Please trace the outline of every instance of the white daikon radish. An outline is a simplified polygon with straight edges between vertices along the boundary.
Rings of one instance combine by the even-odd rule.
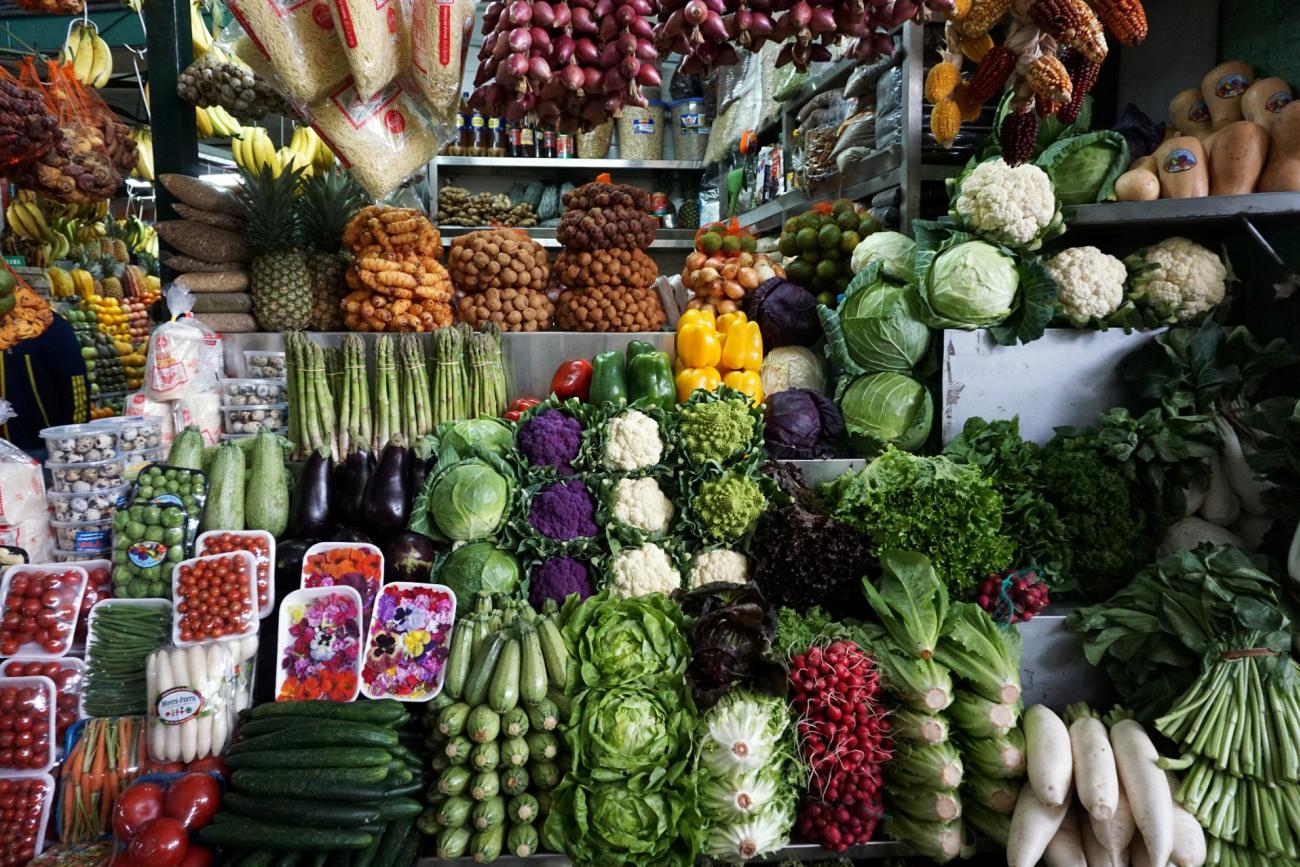
[[[1153,867],[1153,862],[1147,850],[1143,838],[1138,834],[1133,840],[1130,846],[1130,862],[1133,867]]]
[[[1033,705],[1025,711],[1023,723],[1027,747],[1027,773],[1030,786],[1034,789],[1039,801],[1052,807],[1065,805],[1071,789],[1073,759],[1069,732],[1062,720],[1051,710],[1043,705]]]
[[[1185,500],[1184,517],[1189,517],[1194,515],[1201,509],[1208,491],[1208,481],[1203,484],[1193,484],[1184,488],[1182,492]]]
[[[198,650],[198,657],[202,659],[202,648],[197,646],[189,648],[179,648],[172,652],[172,668],[178,684],[194,692],[196,696],[202,696],[201,686],[202,682],[202,666],[196,671],[194,650]],[[199,721],[201,706],[194,715],[180,726],[180,761],[188,763],[198,757],[197,748]]]
[[[1201,514],[1206,520],[1223,527],[1229,527],[1237,521],[1241,510],[1239,499],[1227,480],[1219,456],[1212,455],[1208,459],[1210,470],[1210,481],[1206,497],[1201,508]]]
[[[1112,750],[1105,724],[1085,705],[1073,705],[1068,709],[1067,718],[1073,718],[1069,728],[1075,787],[1079,801],[1092,819],[1107,821],[1114,815],[1119,795],[1119,783]]]
[[[1131,719],[1121,719],[1112,726],[1110,732],[1118,773],[1136,825],[1141,834],[1151,862],[1162,867],[1168,863],[1173,843],[1173,800],[1164,773],[1157,765],[1159,755],[1142,725]]]
[[[207,653],[202,644],[190,646],[186,651],[191,672],[192,688],[203,697],[203,705],[201,713],[194,719],[194,748],[196,757],[205,757],[212,754],[212,699],[210,686],[211,678],[208,670]]]
[[[169,762],[179,761],[181,752],[181,726],[168,722],[164,722],[160,715],[160,723],[163,723],[164,733],[164,747],[159,759]],[[156,653],[158,672],[157,676],[158,692],[159,697],[176,686],[176,681],[173,677],[170,652],[164,649]]]
[[[233,707],[226,697],[227,686],[226,681],[233,673],[230,656],[226,649],[219,644],[212,644],[208,650],[208,665],[209,675],[212,679],[214,694],[213,700],[216,706],[212,719],[210,742],[212,754],[219,755],[226,749],[233,729]]]
[[[1056,833],[1048,844],[1044,857],[1048,867],[1088,867],[1080,833],[1080,828],[1073,809],[1068,809]]]
[[[1176,867],[1203,867],[1207,857],[1207,843],[1204,830],[1195,817],[1175,800],[1173,805],[1174,827],[1173,847],[1169,862]],[[1173,773],[1166,771],[1166,776],[1171,793],[1177,793],[1179,786],[1179,782]]]
[[[1086,812],[1079,814],[1080,833],[1088,863],[1088,867],[1127,867],[1129,859],[1127,849],[1117,852],[1111,852],[1099,841],[1093,830],[1093,824]]]
[[[1263,516],[1269,513],[1262,496],[1268,485],[1257,477],[1254,471],[1248,464],[1246,452],[1232,424],[1221,416],[1216,416],[1215,423],[1223,444],[1220,459],[1225,478],[1238,499],[1242,509],[1252,515]]]
[[[166,729],[157,713],[157,699],[160,692],[158,679],[159,667],[157,653],[152,653],[147,657],[146,668],[146,694],[148,698],[147,718],[148,722],[148,749],[151,756],[159,760],[164,760],[166,751]]]
[[[1090,817],[1090,823],[1093,831],[1103,847],[1113,854],[1125,850],[1136,833],[1136,825],[1121,782],[1114,812],[1110,820],[1100,821]]]
[[[1042,803],[1035,794],[1032,786],[1026,785],[1022,789],[1012,816],[1007,846],[1007,867],[1034,867],[1043,856],[1050,842],[1057,832],[1068,811],[1068,806],[1050,806]]]

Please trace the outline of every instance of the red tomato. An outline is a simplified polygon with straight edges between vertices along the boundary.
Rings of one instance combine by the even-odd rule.
[[[194,830],[206,826],[218,809],[221,798],[220,785],[215,779],[204,773],[189,773],[170,784],[164,797],[163,810],[166,816],[179,820],[187,830]]]
[[[131,787],[116,799],[113,814],[113,828],[115,836],[122,841],[130,840],[138,833],[144,824],[162,815],[164,790],[160,785],[153,783],[142,783]]]
[[[189,843],[185,827],[180,821],[169,817],[159,817],[146,822],[131,841],[129,848],[130,854],[133,860],[151,867],[178,867],[189,851]]]
[[[186,856],[178,867],[212,867],[214,860],[210,850],[201,846],[193,846],[189,850]]]
[[[194,760],[184,767],[189,771],[208,773],[216,773],[224,777],[229,777],[230,773],[229,767],[224,760],[216,756],[210,756]]]

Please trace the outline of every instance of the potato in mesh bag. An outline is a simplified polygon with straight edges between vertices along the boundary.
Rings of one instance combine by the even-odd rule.
[[[323,0],[230,0],[229,8],[244,32],[243,39],[233,33],[223,35],[223,40],[233,41],[235,53],[257,73],[278,83],[292,101],[301,105],[321,99],[350,75],[346,53],[339,50],[340,44],[329,5]]]
[[[409,61],[409,36],[407,32],[407,21],[400,0],[332,0],[330,7],[336,31],[359,92],[367,96],[377,94],[405,68]]]
[[[412,75],[424,97],[436,129],[446,129],[449,137],[455,129],[455,116],[459,107],[466,35],[464,28],[467,21],[473,23],[475,5],[473,0],[411,0],[411,16],[410,31]]]

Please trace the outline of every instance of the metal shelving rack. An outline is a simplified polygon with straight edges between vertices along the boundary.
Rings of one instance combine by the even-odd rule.
[[[689,250],[694,248],[695,229],[657,229],[655,241],[651,243],[649,250]],[[558,249],[562,246],[556,237],[556,227],[523,227],[519,230],[524,231],[544,248]],[[452,239],[474,231],[490,227],[481,227],[441,226],[439,230],[444,244],[449,244]]]

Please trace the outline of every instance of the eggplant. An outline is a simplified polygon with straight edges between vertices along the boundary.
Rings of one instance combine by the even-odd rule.
[[[316,538],[295,538],[278,541],[276,545],[275,570],[275,583],[277,599],[281,599],[290,592],[300,587],[302,564],[308,549],[321,540]]]
[[[417,444],[410,449],[407,458],[407,477],[406,481],[407,503],[407,515],[409,516],[413,501],[423,490],[426,480],[436,461],[436,457],[429,446]]]
[[[378,463],[368,481],[365,491],[361,514],[363,528],[379,539],[387,539],[404,529],[409,515],[409,498],[406,486],[406,476],[407,450],[400,436],[394,436],[385,447]]]
[[[366,493],[366,489],[372,470],[372,458],[368,450],[357,450],[347,456],[340,466],[338,474],[339,516],[344,523],[356,523],[362,514]]]
[[[409,530],[400,532],[391,538],[384,548],[385,582],[400,581],[429,583],[432,571],[438,553],[434,541],[426,536]]]
[[[373,541],[369,535],[355,528],[340,525],[330,537],[330,541],[339,542],[344,542],[356,544],[371,544]]]
[[[291,523],[291,530],[294,536],[312,538],[322,538],[332,530],[334,508],[333,461],[329,451],[322,448],[313,452],[304,465],[295,490]]]

